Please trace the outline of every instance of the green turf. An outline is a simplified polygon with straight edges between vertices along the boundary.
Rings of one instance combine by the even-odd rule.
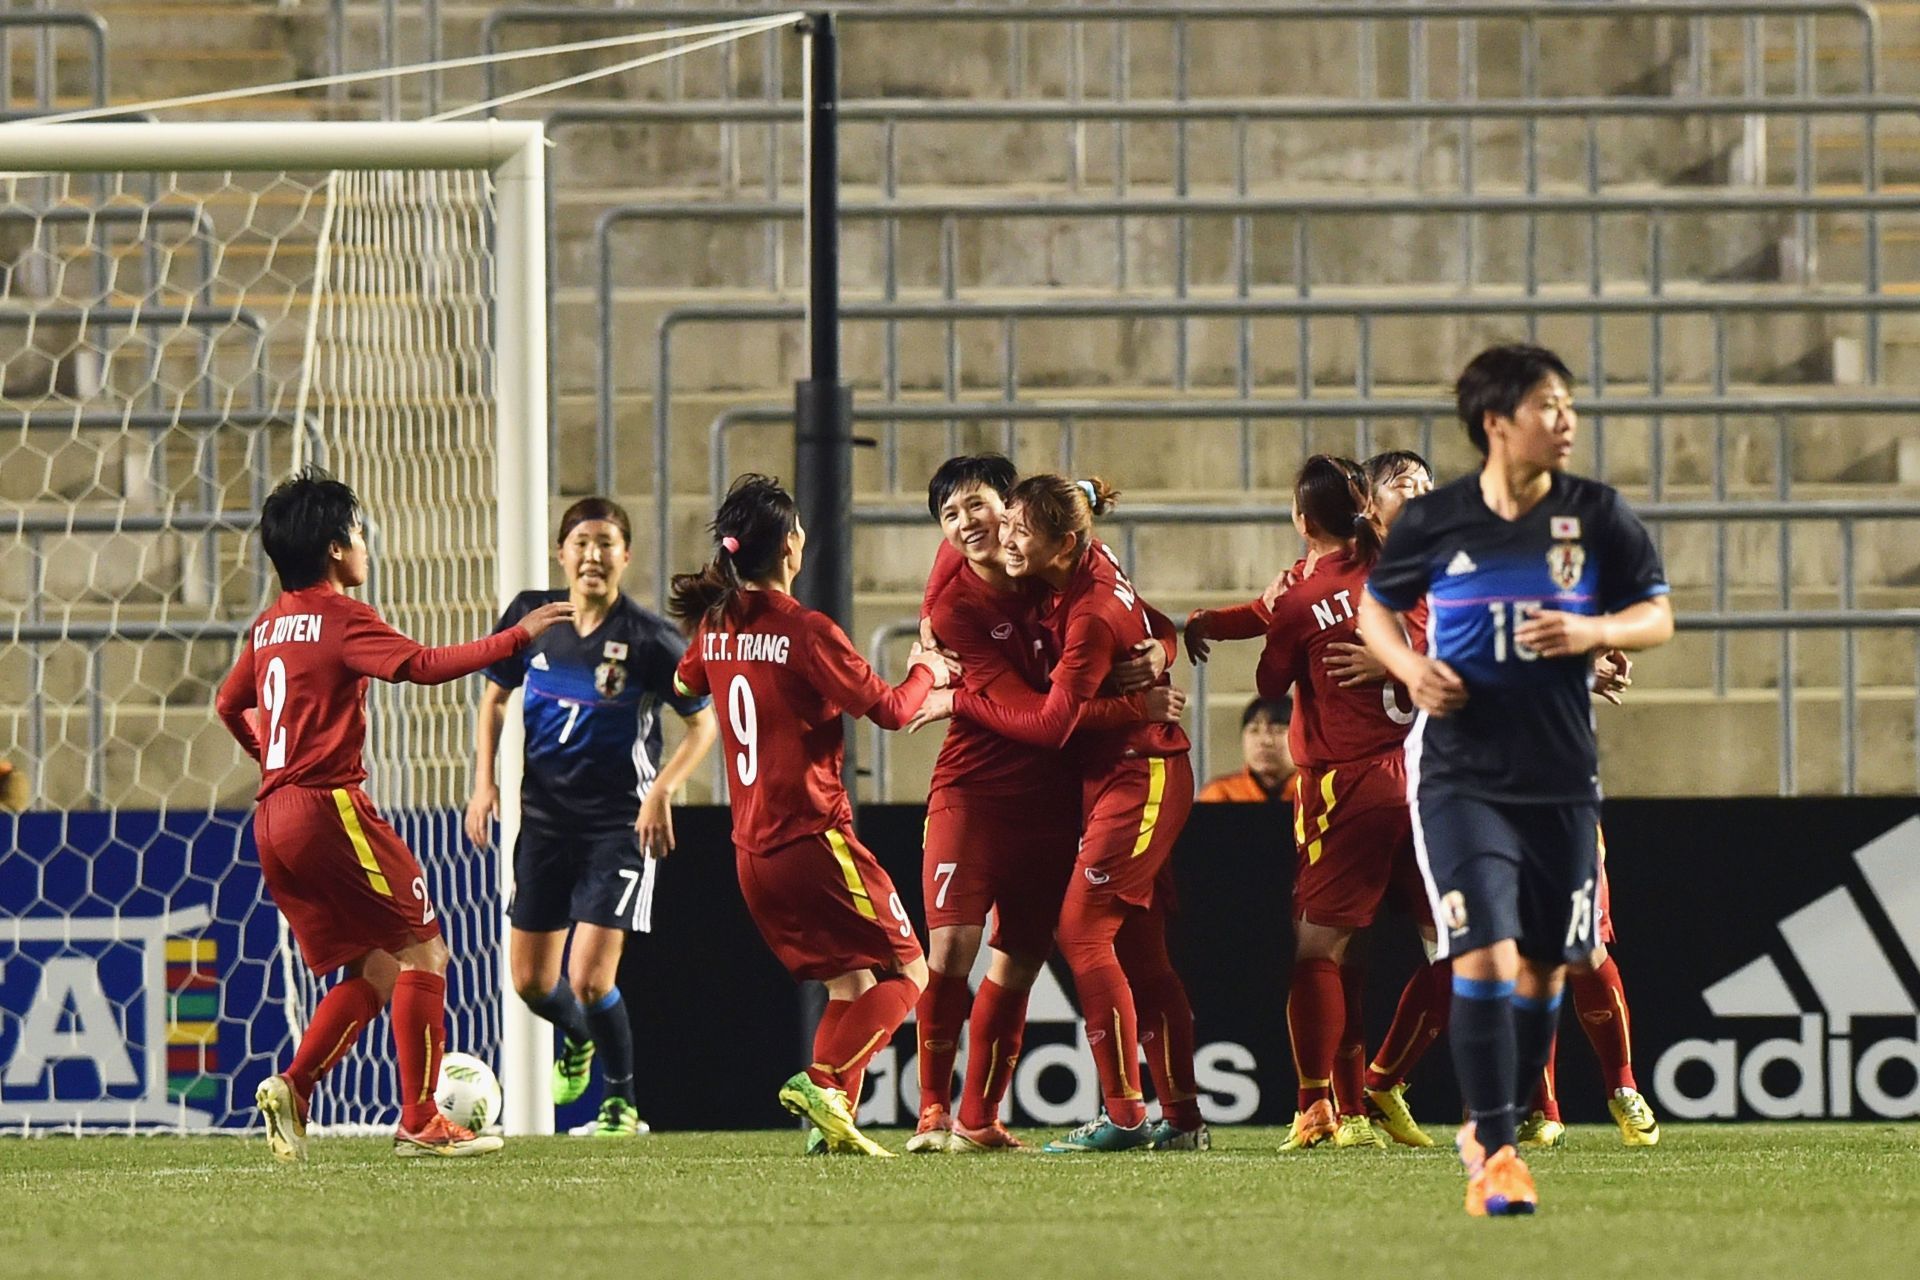
[[[1920,1248],[1920,1128],[1866,1125],[1669,1127],[1657,1151],[1623,1151],[1612,1129],[1576,1129],[1565,1149],[1535,1156],[1544,1209],[1537,1218],[1470,1222],[1460,1211],[1461,1178],[1448,1151],[1279,1151],[1276,1129],[1221,1129],[1209,1155],[799,1158],[797,1133],[669,1134],[632,1142],[524,1138],[484,1161],[395,1161],[380,1140],[317,1141],[308,1166],[275,1167],[260,1140],[140,1138],[0,1140],[0,1271],[8,1277],[294,1277],[655,1277],[1142,1276],[1180,1280],[1223,1275],[1466,1276],[1786,1277],[1873,1280],[1911,1268]],[[904,1134],[875,1132],[897,1149]]]

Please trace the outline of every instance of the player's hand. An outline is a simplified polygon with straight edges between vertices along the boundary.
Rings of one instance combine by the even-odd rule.
[[[543,632],[559,622],[572,620],[575,608],[570,601],[555,601],[539,606],[521,618],[518,624],[527,631],[530,637],[537,639]]]
[[[1149,689],[1144,696],[1147,723],[1178,723],[1182,718],[1188,699],[1187,694],[1177,686],[1170,684]]]
[[[1123,695],[1151,687],[1165,670],[1167,660],[1165,645],[1160,641],[1151,637],[1135,643],[1131,649],[1132,657],[1114,666],[1111,673],[1116,691]]]
[[[1333,642],[1328,645],[1324,664],[1342,689],[1384,682],[1388,674],[1385,667],[1364,643]]]
[[[635,828],[641,853],[647,858],[660,859],[669,856],[675,847],[671,805],[663,788],[653,787],[648,793],[641,805]]]
[[[1421,672],[1409,690],[1416,708],[1436,718],[1443,718],[1464,706],[1468,700],[1468,691],[1464,682],[1449,665],[1436,659],[1425,659]]]
[[[960,676],[960,668],[957,661],[936,650],[926,648],[916,643],[910,650],[909,672],[913,666],[924,666],[933,674],[935,690],[944,689]]]
[[[1302,577],[1290,567],[1280,572],[1263,592],[1261,599],[1269,612],[1284,594],[1299,582]]]
[[[1584,615],[1542,609],[1528,615],[1517,622],[1513,634],[1516,645],[1524,646],[1544,658],[1559,658],[1582,655],[1606,647],[1605,627],[1601,619]]]
[[[1622,705],[1621,694],[1632,685],[1631,673],[1632,661],[1625,652],[1617,649],[1609,649],[1595,657],[1591,688],[1594,695],[1614,705]]]
[[[466,810],[464,827],[468,838],[476,848],[484,850],[492,846],[491,825],[498,815],[499,805],[499,792],[496,785],[482,782],[476,784]]]
[[[1190,664],[1196,666],[1207,661],[1210,653],[1210,644],[1207,634],[1205,622],[1206,610],[1195,610],[1189,615],[1184,630],[1184,641]]]
[[[951,689],[939,688],[930,693],[918,712],[905,725],[906,732],[916,732],[930,724],[951,718],[953,714],[953,695]]]

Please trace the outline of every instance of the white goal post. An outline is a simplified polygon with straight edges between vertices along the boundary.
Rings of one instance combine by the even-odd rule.
[[[264,902],[255,883],[236,896],[218,861],[238,862],[248,763],[210,737],[210,689],[270,583],[243,517],[292,462],[311,456],[355,486],[367,504],[376,562],[366,597],[402,630],[434,644],[474,638],[514,593],[548,581],[547,250],[544,135],[537,122],[471,123],[8,124],[0,127],[0,393],[8,414],[0,446],[9,545],[0,545],[0,691],[0,753],[31,773],[31,810],[0,820],[0,956],[0,1128],[243,1128],[253,1080],[284,1058],[316,987],[293,957],[256,955]],[[448,904],[455,956],[483,947],[491,990],[468,989],[470,1040],[448,1046],[496,1059],[509,1133],[550,1132],[548,1031],[515,997],[506,961],[506,919],[520,771],[517,715],[501,754],[503,840],[458,881],[480,901]],[[436,691],[376,692],[369,739],[370,794],[381,809],[415,812],[425,868],[460,851],[473,696],[471,680]],[[390,1122],[385,1022],[369,1034],[343,1088],[362,1099],[315,1117],[345,1130]],[[122,706],[113,681],[121,669],[148,704]],[[287,1017],[271,1035],[247,1024],[281,1012]],[[195,930],[238,920],[219,942]],[[253,379],[244,413],[234,387]]]

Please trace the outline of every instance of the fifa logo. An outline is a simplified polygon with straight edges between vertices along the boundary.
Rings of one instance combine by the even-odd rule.
[[[25,917],[6,922],[0,938],[0,1123],[211,1125],[225,1087],[219,1056],[219,943],[196,934],[211,923],[211,911],[204,906],[152,917]]]

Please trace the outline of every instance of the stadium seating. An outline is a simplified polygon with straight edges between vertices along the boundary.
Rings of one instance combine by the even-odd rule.
[[[559,502],[593,488],[602,465],[643,530],[656,527],[655,430],[668,424],[673,562],[693,564],[711,508],[714,421],[739,405],[785,405],[805,360],[799,324],[738,321],[676,325],[667,406],[656,383],[660,320],[675,308],[798,303],[805,258],[793,218],[702,217],[699,202],[767,202],[768,125],[630,121],[555,125],[555,332],[598,332],[601,216],[615,204],[688,205],[687,215],[628,224],[606,235],[614,343],[561,341],[554,364]],[[1467,281],[1458,213],[1314,219],[1310,279],[1317,299],[1458,302],[1466,314],[1380,318],[1362,343],[1350,318],[1315,319],[1305,376],[1293,319],[1237,318],[1040,318],[998,319],[930,320],[847,322],[848,372],[862,404],[904,401],[1157,403],[1366,397],[1380,403],[1367,444],[1431,446],[1446,475],[1470,460],[1453,423],[1392,410],[1391,401],[1432,401],[1476,342],[1524,331],[1524,319],[1470,314],[1479,301],[1520,296],[1529,270],[1524,216],[1481,216]],[[1867,250],[1860,219],[1823,214],[1808,246],[1789,212],[1714,212],[1670,216],[1659,251],[1664,294],[1779,300],[1789,310],[1732,317],[1719,344],[1705,316],[1667,318],[1655,369],[1644,314],[1606,320],[1607,397],[1706,396],[1718,373],[1731,397],[1920,397],[1920,313],[1885,317],[1877,383],[1863,370],[1871,342],[1864,312],[1791,310],[1811,290],[1864,294]],[[1188,299],[1221,305],[1241,294],[1235,234],[1252,238],[1251,293],[1280,300],[1296,294],[1294,217],[1160,214],[1129,217],[969,217],[848,220],[844,248],[847,299],[992,304]],[[1459,196],[1459,124],[1434,121],[1206,122],[1126,126],[1125,198],[1168,202]],[[1642,667],[1629,707],[1601,715],[1608,789],[1635,795],[1773,793],[1777,731],[1783,641],[1774,632],[1688,635]],[[84,803],[90,686],[112,722],[96,788],[108,803],[144,805],[198,786],[237,802],[252,785],[206,708],[225,662],[209,648],[108,642],[94,664],[77,645],[50,650],[44,687],[66,805]],[[1605,474],[1639,503],[1714,499],[1890,500],[1920,497],[1920,424],[1883,412],[1793,414],[1783,471],[1774,414],[1729,416],[1718,491],[1713,417],[1668,418],[1657,475],[1646,413],[1607,422]],[[1113,199],[1121,144],[1111,121],[864,121],[851,109],[842,139],[846,205]],[[1103,474],[1137,504],[1285,505],[1292,471],[1308,448],[1356,449],[1355,420],[1123,418],[1094,411],[1019,424],[1016,456],[1030,469],[1057,463],[1070,435],[1075,470]],[[1113,100],[1118,24],[848,23],[843,57],[848,102]],[[1129,99],[1454,100],[1453,23],[1429,32],[1431,80],[1410,86],[1405,25],[1191,23],[1187,85],[1172,82],[1165,57],[1139,60]],[[1681,25],[1607,18],[1553,26],[1529,87],[1514,26],[1482,32],[1479,98],[1787,94],[1796,85],[1791,23],[1777,22],[1752,66],[1731,23],[1694,60]],[[116,102],[325,72],[328,5],[103,0]],[[1598,128],[1600,190],[1623,199],[1750,190],[1791,195],[1803,139],[1793,116],[1757,129],[1742,115],[1608,118]],[[157,618],[169,599],[214,590],[234,618],[253,607],[239,539],[219,540],[216,564],[171,534],[68,537],[45,565],[44,599],[74,617]],[[1269,525],[1154,524],[1128,543],[1142,590],[1170,614],[1243,598],[1293,554],[1291,531]],[[1842,584],[1840,524],[1807,520],[1792,532],[1793,606],[1882,608],[1920,604],[1920,542],[1913,521],[1867,521],[1852,532],[1857,584]],[[1857,633],[1858,789],[1908,791],[1915,780],[1915,641],[1911,631]],[[1715,523],[1670,526],[1664,543],[1682,611],[1769,609],[1780,604],[1778,524],[1728,525],[1719,600]],[[1841,789],[1842,633],[1819,631],[1791,642],[1799,790]],[[512,110],[540,116],[565,106],[762,99],[764,70],[756,43]],[[884,446],[858,456],[860,505],[915,508],[925,474],[952,447],[1002,447],[1002,422],[869,424]],[[119,504],[142,466],[69,434],[34,439],[0,471],[0,501],[27,504],[47,494]],[[914,614],[933,534],[866,524],[856,537],[856,644]],[[1231,762],[1256,647],[1216,650],[1203,709],[1215,772]],[[1535,223],[1542,293],[1571,300],[1587,291],[1589,219],[1562,212]],[[1821,116],[1809,129],[1820,193],[1858,192],[1865,183],[1866,116]],[[1526,124],[1498,118],[1473,125],[1476,193],[1525,196]],[[363,86],[210,108],[223,118],[379,116],[382,90]],[[1569,198],[1585,190],[1586,123],[1575,117],[1538,126],[1539,192]],[[1603,232],[1608,295],[1647,292],[1647,220],[1609,212]],[[1881,94],[1920,84],[1920,15],[1890,5],[1881,28]],[[1920,289],[1920,214],[1884,217],[1878,264],[1888,294]],[[1815,70],[1822,93],[1857,94],[1868,86],[1846,25],[1822,18]],[[1891,114],[1874,125],[1883,185],[1920,182],[1920,120]],[[770,421],[728,432],[728,467],[792,471],[786,424]],[[917,798],[937,735],[890,743],[888,799]],[[0,739],[25,742],[26,654],[0,657]],[[578,40],[624,28],[551,22],[499,26],[501,48]],[[479,50],[491,5],[442,5],[447,54]],[[253,479],[239,432],[218,447],[213,487],[243,506]],[[377,5],[353,4],[344,43],[352,67],[381,58]],[[1578,315],[1543,320],[1539,333],[1589,375],[1589,322]],[[798,201],[797,129],[783,123],[775,204]],[[510,89],[598,63],[569,58],[516,67],[497,82]],[[33,589],[19,553],[0,553],[0,598],[14,608]],[[615,456],[597,456],[602,360],[610,367]],[[658,592],[651,534],[643,535],[629,583],[649,603]],[[1174,25],[1127,24],[1129,48],[1168,49]],[[439,85],[442,104],[478,98],[486,82],[465,71]],[[187,767],[147,759],[142,745],[159,738],[187,745]],[[86,91],[77,59],[55,78],[63,99]],[[394,42],[403,61],[425,47],[412,20]],[[779,56],[789,95],[798,75],[790,36]],[[401,114],[423,114],[424,89],[399,91]],[[1357,83],[1370,39],[1376,83]],[[70,361],[48,377],[85,377]]]

